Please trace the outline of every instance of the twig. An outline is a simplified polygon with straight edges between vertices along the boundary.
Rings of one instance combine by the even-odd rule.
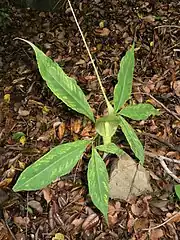
[[[154,28],[154,29],[166,27],[175,28],[180,28],[180,26],[176,25],[161,25]]]
[[[177,177],[167,166],[165,162],[162,158],[158,158],[160,162],[161,165],[164,169],[176,182],[180,183],[180,178]]]
[[[159,160],[163,160],[168,161],[174,163],[180,164],[180,160],[174,159],[172,159],[167,157],[152,153],[153,152],[145,151],[145,154],[150,157],[155,158]]]
[[[180,213],[179,212],[175,214],[175,215],[168,219],[164,222],[156,226],[149,228],[142,229],[142,231],[149,231],[149,232],[153,230],[157,229],[163,226],[169,222],[173,219],[177,217]]]
[[[1,220],[3,223],[7,228],[9,232],[14,240],[17,240],[10,228],[6,220],[5,222],[2,218]]]
[[[98,71],[96,67],[93,59],[88,46],[86,42],[85,38],[78,22],[72,6],[70,0],[68,0],[69,5],[71,10],[76,24],[80,33],[85,46],[89,56],[94,69],[96,75],[100,86],[102,92],[107,105],[109,111],[110,111],[112,107],[111,106],[111,105],[108,100],[106,95],[102,84],[101,81]]]
[[[176,163],[180,163],[180,161],[173,159],[168,158],[163,156],[159,156],[147,151],[145,151],[145,153],[147,156],[155,158],[159,160],[161,165],[167,173],[168,174],[177,182],[180,183],[180,178],[177,177],[167,166],[164,160],[165,160]]]

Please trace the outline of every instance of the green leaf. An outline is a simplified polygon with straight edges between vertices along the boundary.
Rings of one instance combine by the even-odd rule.
[[[42,157],[34,163],[28,167],[22,172],[15,185],[13,188],[14,191],[29,190],[37,190],[43,188],[49,184],[58,177],[62,176],[70,172],[76,164],[82,155],[90,141],[86,140],[82,140],[82,141],[79,140],[72,143],[68,143],[60,145],[56,147],[55,147]]]
[[[141,164],[145,163],[144,162],[144,150],[142,144],[136,134],[133,128],[129,124],[123,117],[119,116],[119,123],[122,130],[132,150],[137,158],[139,159]]]
[[[104,137],[110,137],[114,135],[116,131],[119,124],[119,119],[116,115],[112,114],[111,115],[105,116],[98,119],[97,118],[96,125],[96,129],[97,133]]]
[[[129,105],[120,111],[120,115],[121,115],[125,116],[134,120],[145,120],[151,115],[159,115],[159,111],[156,109],[150,104],[138,104],[136,105]]]
[[[175,190],[176,194],[180,200],[180,184],[176,184],[178,185],[175,185]]]
[[[17,133],[13,133],[12,138],[14,140],[18,140],[22,137],[26,135],[22,132],[15,132]]]
[[[67,76],[57,63],[53,61],[48,57],[39,49],[33,44],[27,40],[21,39],[31,45],[36,55],[37,62],[40,73],[42,77],[46,82],[51,91],[68,106],[74,110],[86,116],[94,122],[95,122],[92,110],[89,105],[83,92],[74,79]]]
[[[96,149],[93,148],[92,151],[92,155],[88,165],[88,181],[89,193],[94,204],[103,214],[107,222],[108,205],[109,195],[109,186],[108,175],[105,163],[96,150]]]
[[[134,56],[134,43],[131,49],[127,51],[126,55],[122,58],[120,65],[120,69],[118,75],[118,82],[115,87],[114,92],[114,106],[115,112],[118,112],[119,110],[130,97],[132,90],[132,84],[134,68],[134,61],[135,63]]]
[[[120,155],[124,153],[125,152],[113,143],[108,143],[110,144],[96,146],[96,148],[97,150],[109,153],[114,154]]]

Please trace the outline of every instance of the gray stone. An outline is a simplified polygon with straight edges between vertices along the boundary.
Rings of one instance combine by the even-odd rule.
[[[143,194],[147,192],[152,192],[152,189],[149,180],[149,172],[141,165],[136,162],[127,154],[123,154],[114,160],[111,168],[110,179],[110,198],[114,199],[127,200],[129,197],[133,195],[138,196]]]

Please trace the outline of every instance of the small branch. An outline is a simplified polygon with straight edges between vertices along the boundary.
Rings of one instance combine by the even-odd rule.
[[[159,160],[163,160],[178,164],[180,164],[180,160],[174,159],[169,158],[167,157],[152,153],[153,152],[145,151],[145,155],[149,156],[150,157],[155,158]]]
[[[85,38],[78,22],[72,6],[70,0],[68,0],[69,5],[73,15],[75,21],[77,26],[82,38],[86,48],[92,64],[96,75],[100,86],[102,92],[108,108],[109,113],[110,112],[112,112],[112,107],[109,101],[108,100],[103,87],[98,71],[96,67],[93,59],[88,46],[86,42]]]
[[[161,25],[154,28],[154,29],[167,27],[172,28],[180,28],[180,26],[176,25]]]
[[[164,169],[176,182],[180,183],[180,178],[177,177],[167,166],[164,160],[160,158],[159,159],[161,165]]]
[[[180,163],[180,161],[173,159],[168,158],[163,156],[159,156],[147,151],[145,151],[145,154],[150,157],[152,157],[159,160],[161,165],[167,173],[168,174],[177,182],[180,183],[180,178],[177,177],[167,166],[164,160],[165,160],[176,163]]]
[[[179,212],[175,214],[175,215],[168,219],[164,222],[156,226],[149,228],[141,229],[144,231],[149,231],[149,232],[153,230],[157,229],[163,226],[178,216],[180,213]]]

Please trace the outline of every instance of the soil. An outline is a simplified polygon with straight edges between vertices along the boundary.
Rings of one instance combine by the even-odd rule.
[[[109,227],[101,214],[92,204],[88,191],[86,174],[88,161],[90,156],[88,151],[72,172],[64,177],[57,179],[45,189],[37,191],[14,193],[12,188],[22,171],[53,147],[66,142],[93,136],[95,130],[91,122],[66,106],[52,94],[39,74],[32,49],[25,43],[16,38],[24,38],[35,44],[62,67],[68,75],[74,77],[85,93],[96,116],[100,116],[105,110],[105,104],[96,79],[90,60],[67,2],[59,11],[53,12],[16,8],[11,1],[2,0],[0,4],[0,25],[1,29],[0,60],[0,229],[0,239],[34,240],[51,239],[57,234],[55,239],[77,239],[92,240],[105,239],[109,240],[119,239],[124,240],[129,239],[138,240],[179,239],[180,235],[180,206],[173,187],[178,183],[162,166],[160,160],[155,157],[160,155],[173,159],[180,160],[179,146],[180,142],[180,7],[179,1],[161,1],[105,0],[78,0],[73,2],[74,9],[96,64],[109,99],[113,99],[113,92],[117,79],[120,61],[134,40],[136,61],[133,85],[133,93],[129,103],[137,103],[148,102],[160,110],[161,115],[151,117],[145,121],[129,121],[137,132],[140,139],[143,143],[146,151],[145,166],[150,173],[153,193],[131,198],[127,201],[109,200]],[[177,178],[180,176],[180,166],[179,162],[167,161],[166,165]],[[122,134],[116,135],[117,143],[133,157],[132,153]],[[111,155],[105,164],[111,166]]]

